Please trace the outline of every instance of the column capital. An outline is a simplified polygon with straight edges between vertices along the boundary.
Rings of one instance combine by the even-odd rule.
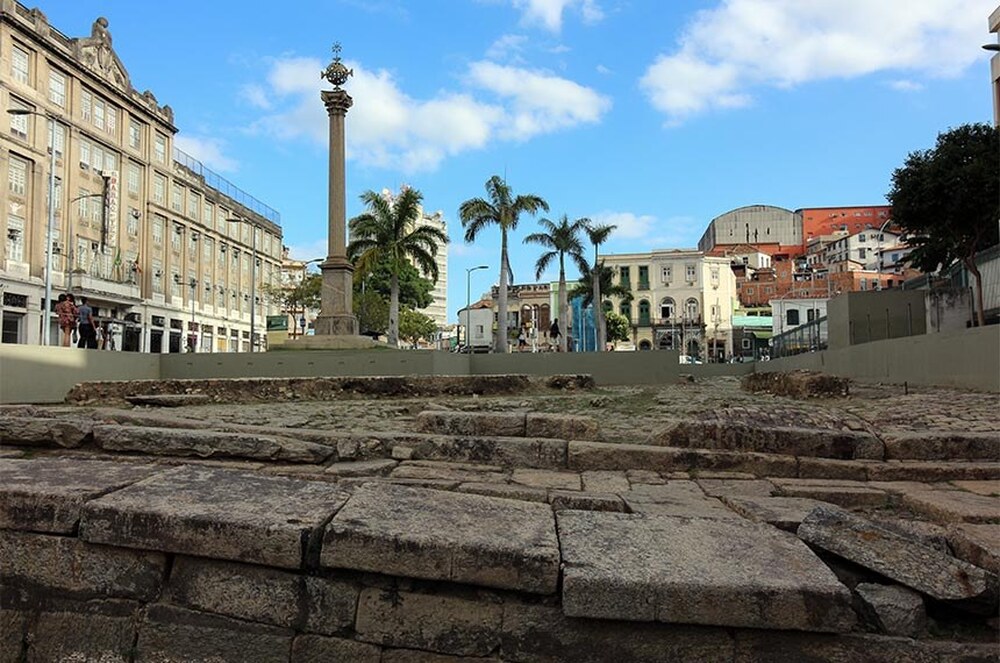
[[[326,108],[329,115],[346,115],[347,111],[353,105],[353,100],[345,90],[339,89],[333,90],[325,90],[321,91],[321,98]]]

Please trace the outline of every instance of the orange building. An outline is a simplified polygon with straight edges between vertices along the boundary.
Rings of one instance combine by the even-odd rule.
[[[803,248],[807,245],[810,239],[825,235],[831,235],[838,231],[845,231],[849,234],[854,234],[861,231],[872,229],[879,230],[891,217],[891,209],[888,205],[874,206],[804,208],[796,212],[801,216]]]

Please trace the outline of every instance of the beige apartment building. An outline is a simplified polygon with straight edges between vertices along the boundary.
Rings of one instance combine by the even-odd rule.
[[[990,61],[994,111],[994,122],[995,126],[1000,126],[1000,53],[995,52]],[[989,31],[994,34],[1000,33],[1000,5],[991,14],[988,19],[988,23]]]
[[[630,288],[633,296],[631,303],[619,298],[612,298],[612,309],[629,318],[633,331],[633,342],[638,350],[671,349],[703,361],[724,361],[733,355],[733,311],[737,296],[736,283],[729,258],[709,256],[700,251],[674,249],[631,254],[601,255],[603,262],[614,270],[618,282]]]
[[[88,297],[117,350],[178,353],[187,348],[201,352],[250,351],[252,319],[256,337],[263,338],[267,315],[276,311],[263,286],[278,282],[282,252],[280,215],[174,147],[175,126],[172,108],[160,104],[152,92],[133,89],[125,66],[114,52],[106,19],[95,20],[90,36],[71,38],[49,24],[44,14],[12,0],[0,0],[0,143],[0,157],[6,182],[0,184],[2,342],[38,344],[44,339],[43,325],[49,325],[50,344],[60,342],[55,315],[42,312],[46,282],[51,284],[53,299],[64,291]],[[51,211],[52,247],[46,244]],[[54,196],[50,196],[50,173],[54,172]],[[45,271],[51,251],[51,274]]]

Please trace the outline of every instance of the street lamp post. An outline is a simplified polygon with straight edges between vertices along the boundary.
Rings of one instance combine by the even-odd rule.
[[[50,120],[50,159],[48,215],[46,238],[46,263],[44,285],[45,290],[43,306],[41,314],[42,322],[42,344],[46,346],[50,345],[50,332],[51,324],[50,315],[52,292],[52,280],[51,275],[52,267],[53,241],[55,218],[55,170],[56,164],[55,135],[56,121],[55,117],[48,114],[24,109],[10,109],[6,112],[12,115],[36,115]]]
[[[238,218],[225,219],[229,222],[247,223],[251,228],[251,267],[250,274],[251,278],[250,293],[250,353],[254,352],[255,340],[255,295],[256,263],[257,259],[256,250],[256,235],[258,226],[251,221]]]
[[[467,273],[467,303],[466,307],[465,342],[466,346],[470,345],[468,337],[469,333],[470,310],[471,302],[471,273],[478,270],[489,269],[488,265],[482,265],[466,269]]]

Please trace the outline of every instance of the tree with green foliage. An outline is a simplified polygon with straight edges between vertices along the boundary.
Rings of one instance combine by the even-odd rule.
[[[632,302],[633,296],[630,288],[614,281],[615,272],[611,267],[605,266],[602,261],[599,267],[598,274],[599,291],[603,297],[616,297],[627,303]],[[581,276],[568,293],[570,299],[577,297],[583,297],[582,303],[584,307],[592,305],[594,301],[594,294],[592,269],[588,266],[586,270],[581,270]]]
[[[389,311],[388,299],[384,297],[378,292],[370,290],[360,291],[356,289],[352,300],[353,312],[358,321],[361,334],[365,335],[380,334],[386,333],[388,329]]]
[[[631,337],[631,328],[630,323],[627,317],[609,310],[605,315],[606,324],[608,336],[607,337],[609,342],[624,341],[628,341]]]
[[[298,325],[299,318],[304,316],[308,309],[319,310],[321,302],[322,275],[317,273],[303,275],[303,279],[294,285],[265,285],[263,289],[265,294],[270,296],[272,300],[278,303],[284,312],[292,317],[294,326]]]
[[[397,196],[383,195],[370,190],[360,196],[368,211],[351,219],[349,224],[352,240],[346,249],[357,269],[365,273],[371,273],[378,264],[386,263],[390,273],[390,293],[388,343],[390,347],[398,347],[399,331],[399,275],[406,265],[412,261],[435,282],[439,276],[435,259],[439,246],[448,242],[448,237],[444,232],[433,226],[417,226],[421,208],[422,194],[416,189],[405,187]]]
[[[403,309],[401,312],[399,332],[401,338],[409,342],[415,347],[420,339],[431,340],[433,336],[437,331],[437,326],[433,319],[426,315],[410,309]]]
[[[429,279],[422,277],[418,269],[409,263],[403,263],[397,273],[397,280],[399,288],[399,304],[401,308],[421,309],[429,306],[434,300],[432,293],[434,285]],[[392,272],[388,264],[384,262],[378,265],[369,273],[356,272],[355,285],[355,292],[363,289],[367,291],[374,291],[383,297],[387,303],[390,301]]]
[[[539,223],[545,232],[533,233],[524,238],[525,244],[537,244],[547,249],[536,261],[536,280],[541,278],[542,274],[553,260],[558,259],[559,269],[559,290],[558,297],[559,317],[562,321],[562,330],[568,330],[568,302],[565,269],[565,260],[568,256],[582,270],[587,269],[587,263],[583,255],[583,247],[579,237],[580,233],[587,225],[588,219],[579,219],[571,223],[565,213],[557,224],[546,218],[539,219]],[[567,352],[567,335],[564,331],[559,338],[559,349],[563,352]]]
[[[907,243],[915,248],[909,256],[913,264],[924,271],[931,272],[959,262],[972,274],[975,281],[977,319],[980,326],[985,325],[985,311],[981,273],[976,263],[977,253],[998,243],[998,223],[1000,209],[1000,130],[985,123],[963,125],[938,135],[934,149],[911,152],[901,168],[895,169],[887,198],[892,208],[892,220],[901,226],[907,235]]]
[[[594,260],[591,270],[593,288],[592,301],[602,301],[599,274],[599,250],[599,246],[605,242],[617,226],[604,224],[594,225],[588,221],[585,230],[590,241],[594,248]],[[606,320],[601,316],[597,316],[597,351],[604,351],[608,338]]]
[[[499,226],[501,236],[501,248],[498,303],[498,332],[495,339],[495,350],[504,353],[509,351],[507,340],[507,290],[510,271],[508,256],[508,233],[516,229],[520,214],[526,212],[533,215],[540,210],[548,211],[548,205],[540,196],[529,194],[514,196],[511,189],[501,177],[494,175],[485,184],[488,199],[475,198],[464,201],[459,207],[459,217],[465,230],[465,242],[472,243],[481,232],[493,225]]]

